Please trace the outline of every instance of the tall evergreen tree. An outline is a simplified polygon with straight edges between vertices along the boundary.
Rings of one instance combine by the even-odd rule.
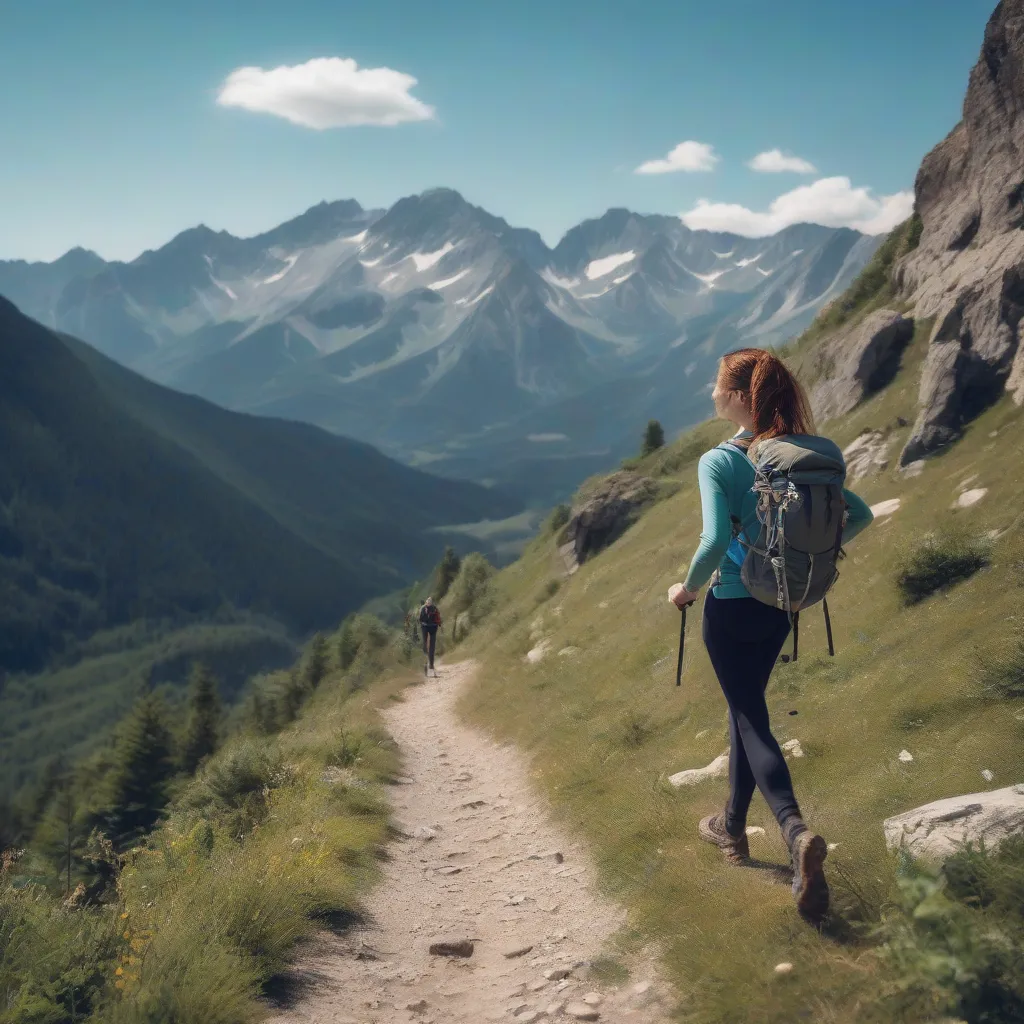
[[[435,601],[441,600],[449,590],[451,585],[459,573],[460,565],[460,559],[451,546],[446,546],[442,558],[435,571],[435,578],[436,582],[433,597]]]
[[[149,692],[140,697],[128,717],[119,729],[113,753],[113,762],[108,776],[105,824],[116,844],[123,846],[137,839],[153,828],[167,802],[169,784],[175,772],[174,750],[167,705],[157,693]]]
[[[649,455],[658,449],[664,446],[665,442],[664,429],[658,420],[653,419],[648,422],[645,431],[641,449],[641,455],[645,456]]]
[[[358,652],[358,643],[352,619],[348,618],[343,624],[338,643],[338,660],[339,666],[343,671],[348,669],[353,663]]]
[[[328,667],[329,657],[326,638],[319,632],[313,636],[305,661],[304,670],[305,682],[312,689],[316,689],[326,675]]]
[[[71,894],[73,877],[83,858],[88,832],[76,778],[71,771],[67,771],[60,779],[48,808],[35,834],[33,845],[54,867],[59,885],[63,888],[66,896]]]
[[[187,773],[194,773],[203,759],[214,752],[219,742],[223,709],[218,691],[217,680],[206,666],[197,662],[192,669],[190,681],[186,727],[182,747],[182,766]]]

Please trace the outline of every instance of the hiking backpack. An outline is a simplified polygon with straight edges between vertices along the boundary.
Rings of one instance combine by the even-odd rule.
[[[847,509],[843,491],[846,475],[845,461],[839,447],[829,439],[814,435],[786,435],[759,442],[753,460],[743,448],[730,441],[718,446],[742,456],[755,470],[753,490],[758,500],[755,512],[745,523],[731,516],[733,539],[726,554],[739,566],[742,583],[752,596],[763,603],[787,611],[793,623],[794,639],[793,661],[797,659],[799,611],[820,602],[823,606],[830,656],[835,654],[826,595],[838,578],[837,562],[842,556],[841,547]]]

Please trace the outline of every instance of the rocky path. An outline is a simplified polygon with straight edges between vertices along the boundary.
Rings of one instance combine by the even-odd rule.
[[[587,964],[608,951],[608,940],[624,921],[624,913],[597,893],[593,868],[580,845],[570,841],[553,825],[541,796],[532,789],[525,761],[515,748],[501,745],[461,724],[453,711],[458,694],[476,669],[470,662],[439,669],[439,677],[405,691],[405,700],[384,712],[388,728],[402,749],[407,777],[391,789],[396,821],[406,837],[392,844],[384,878],[368,898],[366,921],[338,937],[328,936],[311,948],[297,968],[306,983],[296,1004],[272,1018],[278,1024],[479,1024],[484,1021],[592,1020],[666,1024],[673,998],[669,987],[655,977],[651,963],[631,963],[629,981],[603,986],[588,977]],[[472,940],[470,957],[431,954],[430,945],[449,940]]]

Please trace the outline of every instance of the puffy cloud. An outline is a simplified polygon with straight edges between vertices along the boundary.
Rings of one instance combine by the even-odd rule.
[[[681,215],[682,222],[690,228],[734,233],[746,237],[765,237],[797,223],[814,223],[829,227],[850,227],[870,235],[885,234],[912,214],[913,208],[913,192],[904,191],[888,196],[874,197],[868,188],[853,188],[848,177],[830,177],[799,187],[776,198],[765,212],[754,211],[738,204],[716,203],[701,198],[693,209]]]
[[[665,158],[647,161],[635,169],[636,174],[660,174],[678,172],[694,172],[711,171],[720,160],[712,145],[690,140],[679,143]]]
[[[409,93],[418,81],[413,76],[385,67],[360,69],[355,59],[330,57],[312,59],[302,64],[266,70],[258,67],[241,67],[230,73],[221,87],[217,99],[218,104],[276,115],[299,125],[319,130],[331,128],[369,125],[392,126],[405,122],[432,120],[436,111]]]
[[[808,161],[796,156],[787,156],[778,148],[757,154],[747,165],[755,171],[769,173],[791,172],[805,174],[812,174],[816,172],[815,166]]]

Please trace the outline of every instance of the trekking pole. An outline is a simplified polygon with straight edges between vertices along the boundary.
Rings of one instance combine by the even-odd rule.
[[[681,686],[681,677],[683,662],[687,609],[690,605],[684,605],[681,609],[681,618],[676,680],[676,686]]]

